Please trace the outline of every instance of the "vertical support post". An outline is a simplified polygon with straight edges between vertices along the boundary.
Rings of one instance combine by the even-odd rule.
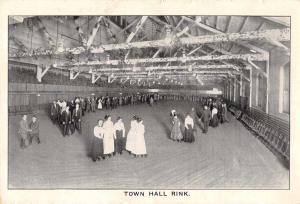
[[[270,86],[269,81],[269,65],[270,65],[269,61],[270,63],[269,59],[269,55],[268,53],[268,58],[266,62],[266,78],[267,82],[266,93],[266,112],[268,115],[269,111],[269,84]]]
[[[253,79],[252,75],[253,69],[251,65],[250,68],[250,75],[249,90],[249,106],[251,109],[252,105],[252,89]]]
[[[240,97],[244,96],[243,95],[243,81],[242,74],[240,74]]]
[[[234,77],[233,82],[233,101],[236,102],[236,80]]]

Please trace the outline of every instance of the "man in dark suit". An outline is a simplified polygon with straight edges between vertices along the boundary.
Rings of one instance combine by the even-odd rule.
[[[75,127],[81,135],[81,126],[82,112],[81,107],[80,109],[79,104],[76,104],[75,109],[74,111],[73,109],[72,120]]]
[[[30,135],[30,142],[31,144],[34,139],[37,143],[38,144],[40,143],[39,132],[39,123],[36,116],[33,116],[29,126],[31,130]]]
[[[21,148],[25,148],[29,145],[29,141],[28,134],[29,132],[30,134],[31,130],[28,125],[27,120],[27,115],[23,115],[21,122],[20,120],[20,125],[19,130],[18,132],[21,137]]]
[[[69,110],[69,107],[67,106],[65,111],[63,111],[62,116],[62,122],[63,134],[64,138],[67,134],[69,136],[71,131],[71,135],[73,133],[72,130],[72,116]]]
[[[50,111],[50,117],[53,123],[54,124],[58,122],[59,108],[58,103],[57,105],[56,101],[53,101],[53,104],[51,104]]]
[[[211,117],[211,112],[205,104],[204,109],[202,116],[202,119],[204,128],[203,133],[207,133],[209,124]]]

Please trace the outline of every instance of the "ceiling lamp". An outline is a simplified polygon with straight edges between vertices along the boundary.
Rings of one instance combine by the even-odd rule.
[[[186,54],[184,49],[182,53],[182,58],[181,62],[184,63],[186,63],[187,59],[186,58]]]
[[[106,56],[106,64],[111,64],[110,59],[110,55],[108,53]]]
[[[64,50],[63,41],[59,41],[57,45],[57,52],[61,53],[65,51]]]
[[[104,53],[105,50],[100,46],[96,48],[95,47],[91,47],[91,51],[89,52],[94,53]]]
[[[93,72],[93,71],[90,67],[89,72],[91,75]]]
[[[192,65],[189,65],[188,70],[190,72],[192,72],[193,68],[192,70]]]
[[[169,46],[172,46],[173,40],[173,36],[171,32],[171,26],[167,26],[166,29],[166,35],[164,41],[165,39],[165,43]]]

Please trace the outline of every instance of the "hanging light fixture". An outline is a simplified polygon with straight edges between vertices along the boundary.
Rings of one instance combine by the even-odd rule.
[[[171,26],[167,26],[166,29],[166,34],[165,39],[164,39],[166,44],[170,46],[172,46],[173,37],[171,33]]]
[[[186,63],[187,59],[186,58],[186,54],[185,49],[183,49],[182,54],[182,58],[181,62],[184,63]]]

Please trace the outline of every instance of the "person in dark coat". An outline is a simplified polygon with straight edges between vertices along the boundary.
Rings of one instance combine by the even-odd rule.
[[[97,160],[104,159],[106,158],[103,155],[103,141],[104,133],[103,124],[103,120],[99,119],[98,122],[97,126],[94,127],[92,143],[92,150],[91,148],[92,154],[91,152],[92,159],[95,163]]]
[[[80,104],[76,104],[75,109],[73,112],[72,117],[72,121],[74,125],[74,128],[77,129],[80,134],[81,134],[81,125],[82,115],[82,111],[79,105]]]
[[[31,132],[31,128],[30,130],[27,120],[27,115],[23,115],[21,122],[20,120],[20,125],[19,130],[18,132],[21,138],[21,148],[26,148],[29,144],[29,135],[27,135]]]
[[[94,97],[92,97],[91,102],[91,111],[94,112],[95,112],[96,108],[96,101]]]
[[[204,128],[203,133],[207,133],[209,124],[211,117],[211,112],[205,104],[204,109],[202,116],[202,120]]]
[[[39,123],[36,116],[34,116],[33,115],[32,120],[29,126],[31,130],[30,135],[30,142],[31,144],[34,139],[38,145],[39,143],[40,145],[39,130]]]
[[[213,127],[217,127],[218,125],[218,115],[217,117],[218,113],[218,110],[216,106],[214,106],[212,110],[212,115],[211,126]]]
[[[194,132],[194,121],[190,114],[187,114],[186,118],[185,119],[184,126],[185,124],[185,129],[183,137],[183,141],[186,142],[193,143],[195,141]]]
[[[59,106],[57,105],[56,101],[53,101],[53,104],[51,104],[50,111],[50,117],[52,121],[53,124],[56,124],[58,121],[59,110]]]
[[[91,99],[89,98],[87,98],[86,103],[86,112],[91,112]]]
[[[72,116],[69,110],[69,107],[67,106],[65,111],[63,111],[62,116],[62,120],[63,136],[65,137],[67,135],[73,134],[72,120]]]
[[[122,120],[123,119],[119,117],[118,116],[117,121],[114,125],[115,135],[116,135],[115,148],[115,152],[120,153],[118,154],[122,154],[123,151],[125,147],[124,142],[125,144],[125,129],[124,124]]]

